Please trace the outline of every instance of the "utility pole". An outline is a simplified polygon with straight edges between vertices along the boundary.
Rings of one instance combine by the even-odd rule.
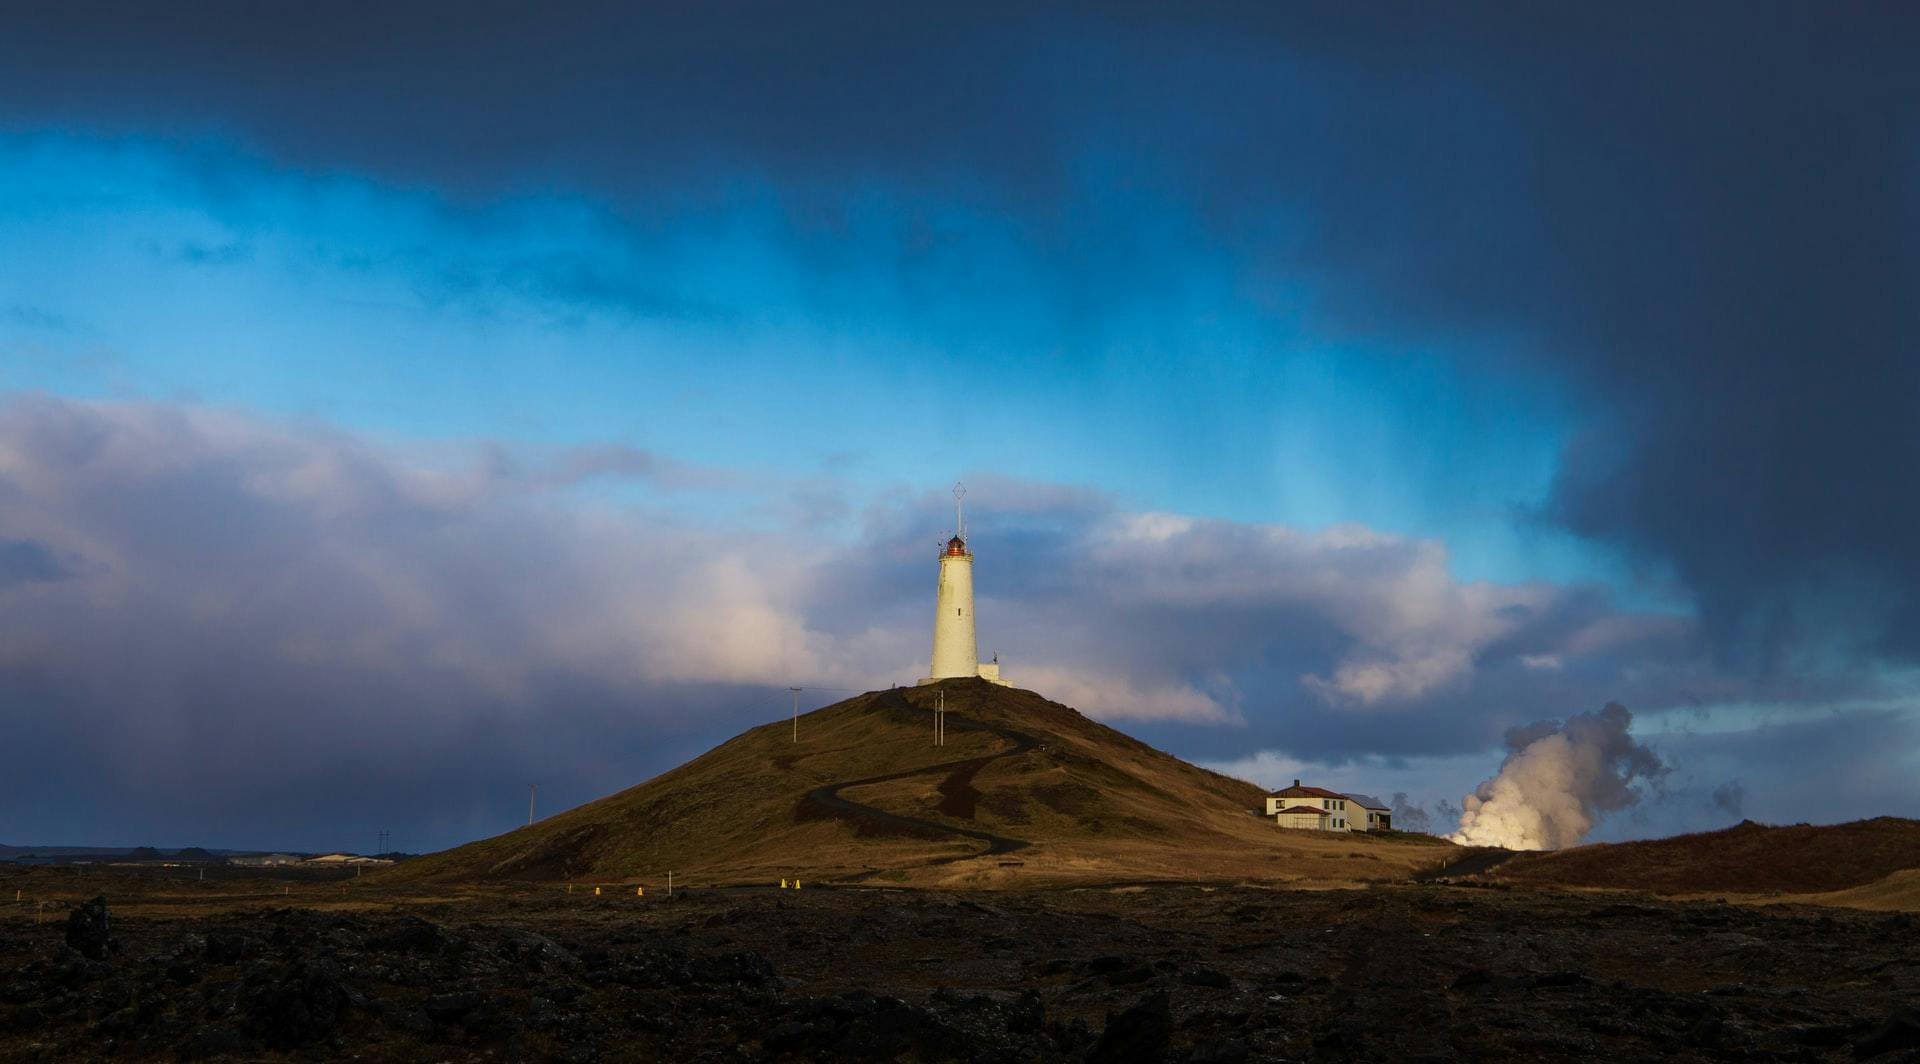
[[[534,823],[535,811],[535,797],[537,793],[537,784],[530,783],[529,807],[528,824],[530,826]]]
[[[797,697],[802,688],[798,687],[791,687],[788,689],[792,692],[793,708],[793,742],[797,744],[798,739],[797,734]]]

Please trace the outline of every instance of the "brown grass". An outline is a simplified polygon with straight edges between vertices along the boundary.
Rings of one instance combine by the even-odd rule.
[[[1920,868],[1897,871],[1884,878],[1865,885],[1845,890],[1795,897],[1792,903],[1825,905],[1876,911],[1920,911]]]
[[[1880,881],[1899,870],[1920,867],[1920,821],[1885,817],[1836,825],[1771,827],[1749,821],[1725,830],[1626,843],[1589,845],[1552,853],[1522,855],[1495,868],[1495,878],[1526,884],[1650,890],[1661,893],[1734,892],[1744,893],[1781,892],[1801,894],[1847,890]]]
[[[804,715],[797,746],[785,721],[753,729],[686,764],[635,787],[507,834],[436,854],[380,874],[396,883],[595,880],[659,883],[670,868],[681,883],[757,883],[797,876],[813,881],[878,879],[890,883],[994,887],[1143,879],[1281,882],[1382,880],[1443,861],[1451,847],[1410,845],[1401,840],[1284,831],[1257,813],[1265,795],[1256,786],[1193,766],[1031,692],[960,680],[942,682],[950,719],[945,747],[931,745],[934,686],[867,693]],[[839,791],[842,798],[916,820],[1025,840],[1027,848],[993,858],[972,860],[986,845],[979,841],[851,820],[806,798],[817,787],[925,768],[925,772]],[[1016,731],[1035,740],[1034,749],[1009,757],[1013,742],[972,724]]]

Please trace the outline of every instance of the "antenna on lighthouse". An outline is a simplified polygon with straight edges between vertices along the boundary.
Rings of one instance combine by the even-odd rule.
[[[953,494],[956,500],[956,511],[955,536],[965,540],[965,531],[963,507],[963,499],[966,492],[963,484],[957,482],[953,490]]]

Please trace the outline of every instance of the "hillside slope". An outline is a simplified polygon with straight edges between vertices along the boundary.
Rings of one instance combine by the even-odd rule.
[[[1784,892],[1796,894],[1839,891],[1875,883],[1902,869],[1920,868],[1920,821],[1887,817],[1834,825],[1767,826],[1748,821],[1724,830],[1625,843],[1587,845],[1563,851],[1520,855],[1493,869],[1492,875],[1501,880],[1538,885],[1640,889],[1664,893],[1721,891],[1743,893]]]
[[[1792,902],[1881,911],[1920,911],[1920,867],[1897,871],[1884,878],[1864,885],[1843,890],[1793,897]]]
[[[797,744],[786,720],[756,728],[653,780],[521,829],[407,863],[383,875],[399,880],[520,880],[660,883],[669,869],[681,883],[764,883],[776,879],[991,886],[1140,879],[1303,881],[1326,882],[1394,878],[1442,860],[1451,846],[1390,838],[1283,831],[1258,814],[1264,794],[1256,786],[1198,768],[1030,692],[967,679],[861,695],[801,716]],[[944,690],[948,712],[946,745],[932,745],[934,699]]]

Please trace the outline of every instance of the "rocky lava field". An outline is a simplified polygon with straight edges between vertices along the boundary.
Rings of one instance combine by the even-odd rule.
[[[0,1060],[114,1059],[1187,1061],[1716,1060],[1920,1060],[1920,922],[1909,914],[1744,906],[1476,886],[1414,884],[1322,892],[1180,886],[993,893],[836,889],[680,892],[670,899],[531,893],[380,909],[262,909],[194,917],[124,918],[91,903],[39,924],[15,916],[0,926]]]

